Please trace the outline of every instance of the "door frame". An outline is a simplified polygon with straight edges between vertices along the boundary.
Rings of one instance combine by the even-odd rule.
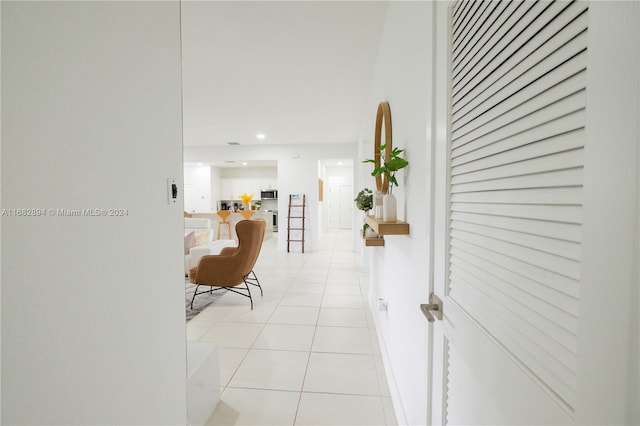
[[[433,77],[432,98],[433,124],[431,128],[431,169],[433,173],[431,192],[433,196],[430,215],[432,219],[430,226],[430,238],[431,267],[429,291],[442,299],[445,312],[447,308],[447,274],[449,237],[447,232],[449,217],[448,208],[449,198],[447,189],[449,185],[448,169],[449,165],[450,124],[449,43],[449,30],[454,0],[435,2],[433,17]],[[428,371],[428,393],[431,397],[427,404],[427,424],[446,424],[447,403],[446,399],[447,391],[446,372],[448,368],[448,343],[445,337],[443,321],[435,321],[429,328],[427,347],[430,353]]]
[[[612,4],[592,1],[589,7],[589,48],[587,92],[587,131],[585,145],[584,216],[583,229],[581,279],[580,316],[580,331],[578,353],[577,403],[573,423],[636,424],[640,418],[639,387],[639,293],[640,188],[638,170],[640,159],[638,123],[640,90],[637,78],[640,73],[639,31],[640,5],[634,2]],[[446,314],[455,310],[448,298],[448,227],[449,107],[449,30],[452,2],[437,2],[434,17],[434,76],[432,165],[434,172],[433,180],[432,263],[431,290],[443,300],[445,317],[429,329],[428,344],[431,349],[427,417],[430,424],[445,424],[447,419],[447,380],[449,350],[446,332],[451,325]]]

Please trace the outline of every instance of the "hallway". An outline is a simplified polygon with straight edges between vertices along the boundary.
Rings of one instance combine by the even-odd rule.
[[[259,290],[252,288],[255,309],[250,311],[248,299],[228,292],[187,324],[187,339],[217,342],[220,348],[221,380],[221,400],[207,424],[212,425],[295,425],[392,425],[396,424],[373,321],[366,301],[368,285],[367,277],[359,272],[359,255],[352,251],[352,230],[326,232],[318,251],[303,254],[277,252],[275,237],[265,242],[255,270],[264,288],[264,297],[260,297]]]

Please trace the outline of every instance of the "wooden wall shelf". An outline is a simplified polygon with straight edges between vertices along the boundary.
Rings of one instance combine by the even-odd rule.
[[[365,246],[370,247],[384,247],[384,238],[380,237],[367,237],[369,238],[364,238]]]
[[[363,239],[365,246],[370,247],[384,247],[384,238],[380,236],[376,237],[365,237],[363,236],[363,232],[364,231],[360,230],[360,235]]]
[[[379,235],[409,235],[409,224],[405,222],[400,221],[390,222],[386,222],[381,219],[377,219],[372,216],[366,216],[366,223]]]

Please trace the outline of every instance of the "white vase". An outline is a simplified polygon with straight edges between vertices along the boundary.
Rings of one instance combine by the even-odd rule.
[[[373,238],[377,237],[377,235],[375,231],[369,227],[368,226],[365,233],[365,237],[368,238]]]
[[[373,214],[376,219],[382,219],[383,192],[379,191],[375,191],[373,198]]]
[[[384,195],[383,200],[383,222],[395,222],[397,219],[397,202],[395,196],[390,193]]]

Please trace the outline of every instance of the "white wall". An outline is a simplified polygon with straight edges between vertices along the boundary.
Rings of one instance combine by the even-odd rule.
[[[207,166],[190,166],[184,165],[184,186],[185,190],[184,209],[189,212],[210,212],[214,210],[215,204],[212,205],[212,191],[211,184],[212,180],[211,173],[211,167]]]
[[[2,209],[126,209],[125,216],[63,217],[49,213],[39,217],[2,216],[2,424],[186,424],[186,381],[184,295],[182,268],[182,203],[167,205],[167,177],[174,177],[182,184],[180,40],[179,2],[2,2]]]
[[[278,249],[282,251],[287,248],[287,221],[289,194],[302,194],[306,194],[305,225],[305,252],[310,252],[316,249],[319,238],[320,229],[318,199],[318,173],[317,158],[306,156],[300,158],[278,160],[278,183],[280,187],[278,191]],[[291,243],[291,252],[301,252],[301,243]]]
[[[330,158],[340,158],[351,159],[356,157],[357,153],[356,140],[354,143],[318,144],[306,144],[302,145],[292,144],[221,146],[185,146],[184,151],[184,162],[205,162],[230,161],[272,160],[291,159],[296,156],[320,160]],[[317,177],[317,168],[314,168],[314,172]]]
[[[253,167],[247,168],[233,167],[231,168],[220,168],[220,174],[222,178],[270,178],[277,179],[277,167]],[[268,189],[267,187],[262,189]]]
[[[430,154],[427,148],[429,143],[431,76],[431,28],[433,3],[429,2],[390,2],[385,22],[368,105],[367,121],[363,125],[363,131],[359,147],[360,160],[373,157],[374,151],[373,140],[376,112],[379,101],[389,101],[392,116],[393,146],[406,149],[405,157],[411,164],[397,174],[401,186],[393,191],[398,200],[398,219],[410,223],[410,236],[385,236],[385,248],[364,248],[365,256],[369,256],[371,286],[369,295],[372,308],[379,297],[388,300],[388,312],[373,310],[395,410],[400,424],[426,424],[427,380],[428,351],[427,342],[427,322],[419,309],[419,303],[427,303],[429,290],[429,193]],[[374,179],[370,176],[371,165],[360,165],[360,176],[354,190],[366,187],[375,188]]]
[[[427,301],[431,263],[429,249],[431,213],[431,152],[435,142],[430,138],[433,128],[431,102],[433,93],[432,28],[434,3],[426,2],[390,2],[369,102],[369,121],[364,124],[359,147],[360,158],[371,158],[373,125],[377,103],[386,99],[390,103],[393,127],[394,146],[406,148],[410,165],[402,177],[400,190],[395,192],[400,201],[399,218],[410,223],[410,236],[386,236],[384,248],[364,248],[371,262],[370,302],[382,297],[388,300],[389,312],[374,312],[395,409],[400,424],[428,424],[426,413],[429,400],[426,369],[429,362],[429,349],[427,345],[427,323],[418,310],[418,305]],[[592,325],[606,321],[616,325],[613,337],[629,332],[631,347],[627,348],[600,341],[585,352],[587,357],[601,358],[603,368],[614,359],[629,367],[625,378],[615,376],[605,367],[598,372],[603,378],[595,383],[584,383],[580,392],[588,396],[607,389],[616,390],[609,395],[608,407],[616,407],[615,418],[626,417],[621,423],[637,424],[640,417],[638,399],[638,315],[628,318],[618,312],[637,312],[638,292],[638,266],[625,263],[631,258],[637,259],[638,244],[637,211],[615,212],[615,203],[611,203],[612,214],[607,218],[597,218],[609,223],[601,238],[625,242],[620,246],[632,254],[625,253],[617,265],[615,261],[590,258],[590,273],[584,279],[586,285],[601,286],[612,281],[612,276],[633,284],[625,294],[609,293],[597,295],[589,312],[598,311],[597,305],[610,307],[617,312],[582,316]],[[619,126],[637,142],[638,126],[637,114],[640,95],[638,84],[638,42],[636,22],[640,19],[640,8],[633,2],[610,3],[594,2],[590,8],[597,21],[612,21],[603,8],[626,8],[627,24],[618,27],[630,29],[606,36],[601,25],[596,37],[601,41],[589,46],[609,51],[617,61],[603,61],[590,72],[600,91],[591,91],[591,97],[598,99],[591,107],[591,114],[602,116],[590,122],[589,131],[615,149],[603,150],[613,153],[621,144],[601,122],[606,121],[613,127]],[[612,193],[624,193],[638,198],[637,152],[630,150],[634,154],[616,170],[603,170],[591,184],[599,190],[591,192],[600,199],[614,199]],[[607,188],[608,176],[626,174],[630,177],[624,188]],[[374,185],[366,168],[356,179],[356,188]],[[603,44],[633,46],[622,50],[602,49]],[[592,244],[584,253],[585,258],[597,251]],[[603,99],[615,103],[617,107],[601,111],[607,104]],[[612,246],[610,257],[616,257],[621,248]],[[596,412],[603,404],[599,400],[592,408]],[[603,413],[592,413],[590,419],[599,418]],[[604,76],[613,74],[621,78],[611,80]],[[638,93],[634,100],[624,93]],[[628,391],[623,395],[618,391],[626,386]],[[589,30],[591,35],[596,34],[595,26]],[[629,310],[624,302],[632,306]]]
[[[1,336],[2,324],[2,316],[0,313],[0,379],[2,376],[2,346],[1,344],[2,340]],[[2,249],[1,251],[2,244],[0,244],[0,306],[2,306],[1,292],[2,284],[2,260]],[[0,383],[0,424],[2,420],[2,391],[1,380]],[[0,99],[2,99],[2,89],[1,80],[2,72],[0,71]],[[1,105],[0,108],[0,130],[2,127],[2,122]],[[2,151],[2,147],[0,142],[0,163],[1,165],[2,157],[1,155]],[[2,192],[0,189],[0,206],[2,206]],[[2,234],[2,222],[0,219],[0,237]],[[0,4],[0,23],[2,18],[2,8]],[[0,55],[0,70],[2,69],[2,55]],[[0,30],[0,47],[2,44],[2,33]],[[0,174],[0,188],[2,187],[1,172]],[[0,140],[1,142],[1,134],[0,136]]]

